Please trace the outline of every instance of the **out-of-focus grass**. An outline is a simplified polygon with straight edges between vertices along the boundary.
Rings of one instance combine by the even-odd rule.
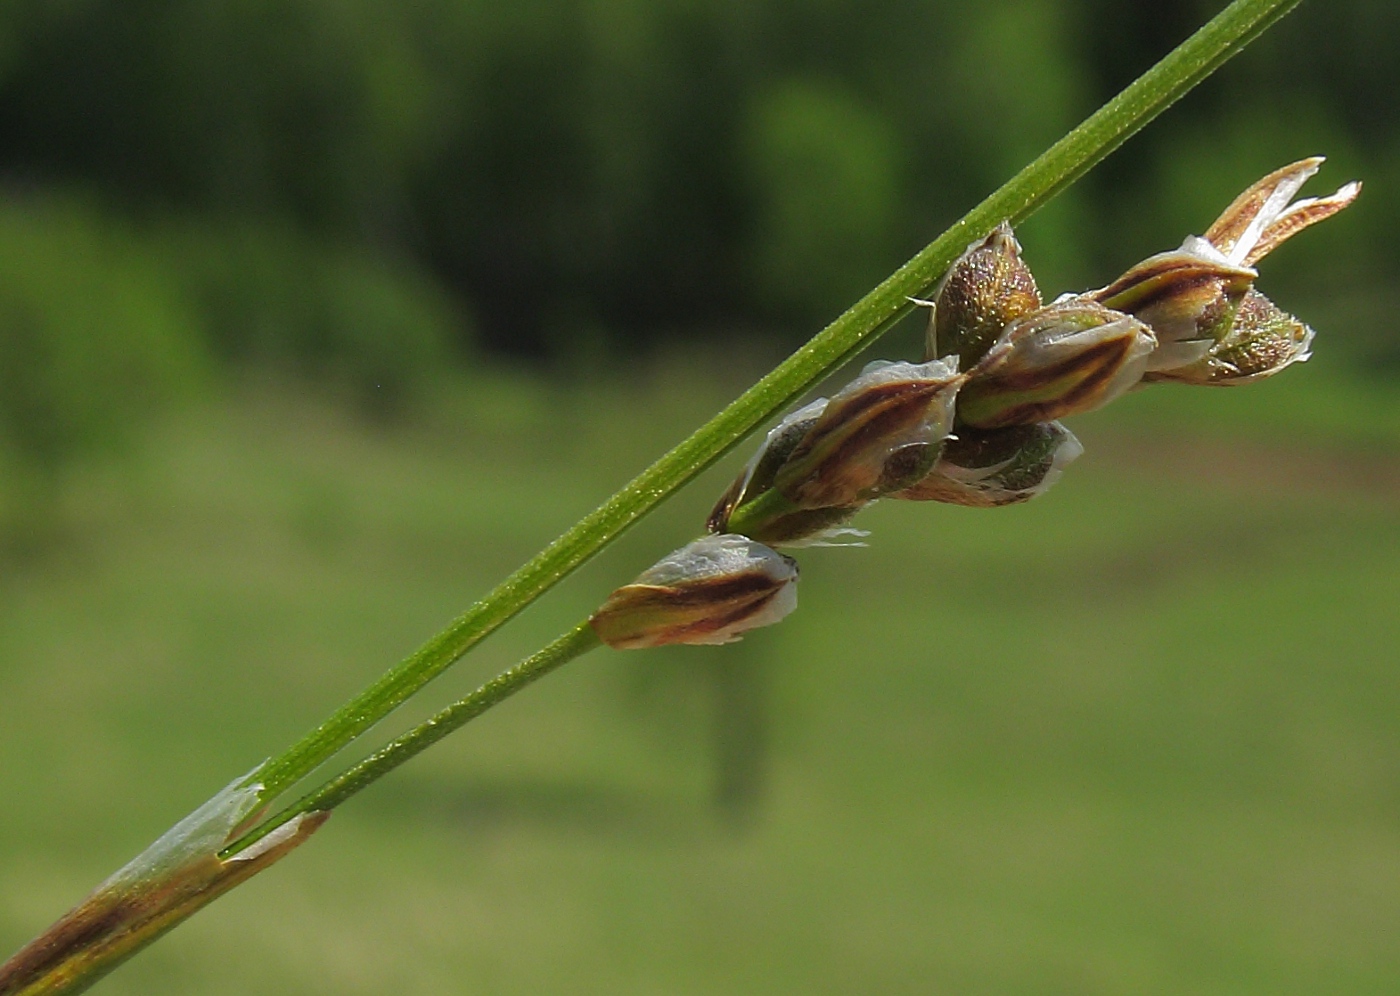
[[[591,655],[512,701],[345,808],[308,848],[204,913],[102,984],[113,993],[996,993],[1374,993],[1400,986],[1400,611],[1400,392],[1317,366],[1244,391],[1154,389],[1076,424],[1089,453],[1045,500],[995,512],[890,502],[865,514],[871,549],[806,551],[799,613],[732,649]],[[694,386],[692,363],[660,367],[625,389],[551,390],[526,379],[482,382],[408,427],[373,427],[285,390],[260,390],[165,427],[138,467],[88,468],[68,490],[70,533],[44,557],[5,564],[0,603],[0,947],[14,948],[203,797],[284,744],[432,631],[710,411],[730,388]],[[658,555],[692,537],[737,454],[445,677],[429,697],[439,702],[531,649]],[[726,696],[766,719],[759,800],[746,819],[715,809],[714,705]]]

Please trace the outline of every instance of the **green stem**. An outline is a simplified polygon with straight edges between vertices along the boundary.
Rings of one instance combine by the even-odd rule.
[[[302,813],[328,812],[382,777],[489,709],[560,666],[600,646],[601,642],[590,623],[585,620],[530,657],[525,659],[390,743],[372,755],[307,794],[224,849],[220,858],[231,857]]]
[[[686,440],[655,462],[591,514],[586,516],[415,652],[257,773],[264,800],[276,796],[387,715],[476,644],[632,526],[638,520],[909,311],[908,298],[926,292],[972,240],[982,238],[1001,220],[1021,221],[1080,176],[1300,2],[1296,0],[1236,0],[1119,95],[1068,134]]]
[[[909,309],[908,298],[925,293],[971,241],[984,237],[1002,219],[1019,222],[1072,182],[1295,6],[1301,0],[1237,0],[1114,99],[1023,170],[720,413],[542,551],[420,649],[390,671],[283,754],[266,763],[253,777],[263,784],[262,800],[278,795],[385,716],[474,645],[579,566],[751,432],[873,339]],[[465,722],[556,667],[597,645],[590,628],[582,625],[377,754],[322,786],[230,848],[231,852],[286,821],[287,814],[331,808]],[[91,956],[75,976],[50,969],[50,939],[69,922],[62,921],[0,969],[0,992],[21,992],[2,983],[8,971],[26,966],[26,951],[39,953],[41,968],[24,976],[24,993],[60,994],[77,992],[157,935],[139,938],[121,948],[107,944],[121,923],[95,924],[64,953]],[[165,930],[194,910],[179,908]],[[267,864],[284,852],[266,851]]]
[[[773,488],[738,506],[730,515],[725,527],[726,531],[747,536],[761,536],[762,525],[770,524],[783,517],[803,510],[775,488]]]

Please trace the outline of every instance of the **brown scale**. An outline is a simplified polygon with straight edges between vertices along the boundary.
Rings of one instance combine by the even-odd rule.
[[[1122,338],[1099,343],[1051,366],[1022,374],[1008,374],[994,373],[981,380],[973,379],[963,393],[973,392],[979,387],[1012,393],[1027,392],[1078,370],[1086,371],[1084,378],[1067,392],[1051,401],[1030,401],[1000,412],[989,422],[968,422],[979,428],[993,428],[1053,420],[1078,410],[1081,403],[1103,388],[1117,373],[1132,345],[1131,339]]]
[[[874,386],[846,402],[832,406],[798,445],[777,477],[776,485],[785,496],[799,504],[812,507],[826,507],[850,501],[848,482],[821,479],[823,468],[844,468],[852,465],[854,456],[911,424],[910,408],[931,398],[948,386],[944,383],[907,381]],[[822,429],[830,414],[830,421],[844,423],[865,418],[864,424],[844,438],[834,450],[823,455],[817,467],[799,470],[802,461],[809,458],[823,437]],[[881,476],[877,474],[861,491],[874,490]],[[862,493],[858,497],[870,497]]]

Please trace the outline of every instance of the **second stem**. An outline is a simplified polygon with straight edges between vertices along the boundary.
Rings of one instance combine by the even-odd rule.
[[[331,810],[382,777],[494,706],[564,664],[600,646],[601,642],[590,623],[585,620],[540,650],[502,673],[339,775],[310,792],[224,849],[219,856],[226,858],[238,853],[300,814]]]

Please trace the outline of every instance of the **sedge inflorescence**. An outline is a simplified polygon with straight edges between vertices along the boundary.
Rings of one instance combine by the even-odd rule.
[[[1288,238],[1352,204],[1361,186],[1351,182],[1329,197],[1294,199],[1323,161],[1318,156],[1283,167],[1250,186],[1201,236],[1189,236],[1179,249],[1150,256],[1101,289],[1062,296],[1046,305],[1009,223],[969,247],[947,273],[932,301],[915,302],[932,309],[922,363],[874,361],[843,389],[791,412],[774,427],[713,509],[707,535],[670,554],[629,584],[614,591],[589,621],[602,641],[618,649],[732,642],[748,630],[777,622],[796,607],[797,564],[771,548],[855,544],[866,534],[847,525],[859,510],[882,498],[993,507],[1025,502],[1049,489],[1084,448],[1060,420],[1102,407],[1137,386],[1160,381],[1213,386],[1240,385],[1270,376],[1308,357],[1314,331],[1254,289],[1257,262]]]

